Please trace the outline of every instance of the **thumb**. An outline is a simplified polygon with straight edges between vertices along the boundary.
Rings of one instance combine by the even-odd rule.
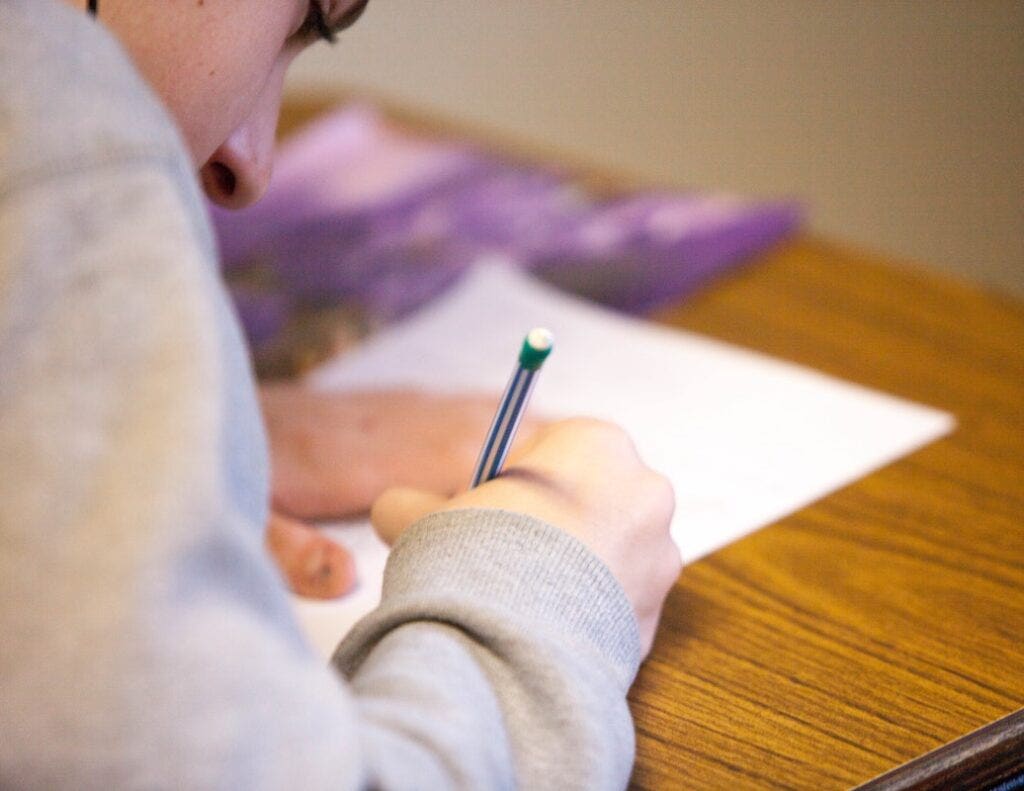
[[[383,541],[392,545],[407,528],[420,518],[445,506],[448,502],[447,498],[431,492],[405,487],[395,487],[387,490],[376,499],[371,510],[371,521],[376,531]]]

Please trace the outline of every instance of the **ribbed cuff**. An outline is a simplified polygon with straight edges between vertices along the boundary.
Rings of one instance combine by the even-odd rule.
[[[624,692],[632,682],[641,660],[638,625],[630,602],[607,566],[578,539],[534,517],[501,509],[462,509],[431,514],[407,529],[392,550],[385,570],[381,607],[385,609],[398,601],[477,602],[484,609],[514,613],[516,622],[539,624],[592,644],[613,667]]]

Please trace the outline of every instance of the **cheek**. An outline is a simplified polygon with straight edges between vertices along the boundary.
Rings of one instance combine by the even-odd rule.
[[[280,69],[285,40],[293,21],[286,4],[261,1],[252,3],[206,0],[202,5],[191,5],[191,13],[161,41],[149,36],[138,49],[137,60],[143,72],[161,96],[179,125],[197,167],[202,165],[235,129],[250,115],[266,85]]]
[[[189,87],[187,106],[183,106],[178,116],[179,122],[196,164],[201,165],[250,114],[274,68],[274,58],[259,58],[250,47],[239,51],[219,51],[218,57],[209,59]]]

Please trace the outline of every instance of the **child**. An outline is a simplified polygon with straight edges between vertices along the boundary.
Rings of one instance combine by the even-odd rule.
[[[625,694],[652,640],[664,597],[679,572],[679,557],[667,533],[673,498],[667,482],[641,464],[629,439],[613,426],[578,418],[539,430],[504,476],[451,499],[414,489],[389,490],[374,503],[374,524],[393,545],[380,606],[345,639],[327,669],[310,653],[291,616],[287,595],[262,544],[270,497],[266,442],[246,351],[220,279],[199,189],[224,206],[242,206],[258,198],[266,183],[283,73],[301,48],[351,21],[363,5],[353,0],[197,0],[186,2],[100,0],[98,20],[86,13],[86,0],[2,0],[0,9],[0,548],[0,786],[45,788],[622,787],[630,776],[633,736]]]

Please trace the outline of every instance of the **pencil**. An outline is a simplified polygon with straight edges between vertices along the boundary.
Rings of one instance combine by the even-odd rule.
[[[500,473],[520,423],[540,369],[553,347],[553,335],[548,329],[534,328],[525,336],[516,367],[503,395],[481,451],[470,486],[472,488],[492,479]]]

